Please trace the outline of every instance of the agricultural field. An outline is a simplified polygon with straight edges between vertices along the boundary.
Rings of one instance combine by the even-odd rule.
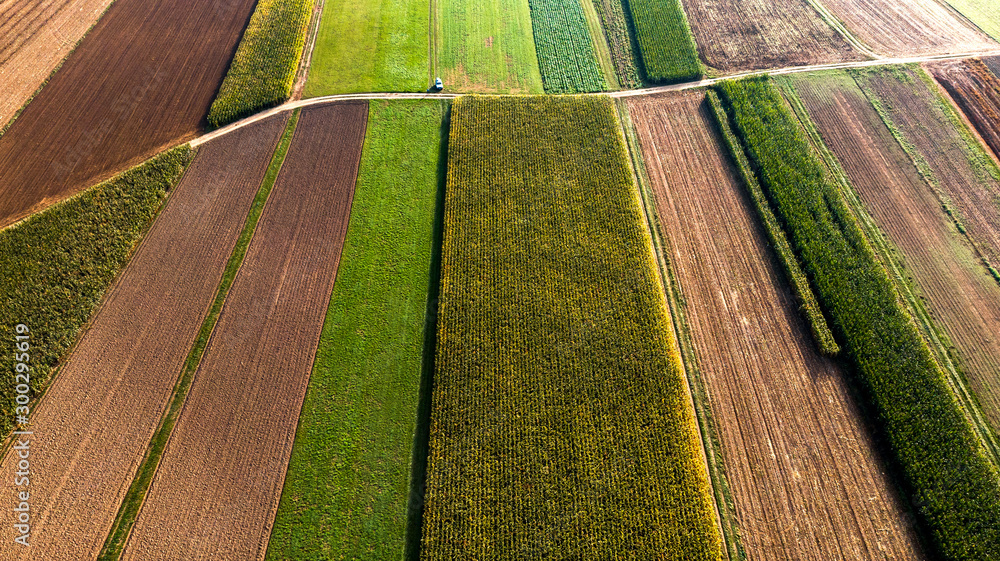
[[[862,41],[882,56],[907,56],[952,53],[960,53],[1000,48],[998,44],[939,0],[822,0],[824,5],[832,11]]]
[[[586,0],[591,2],[600,21],[618,81],[623,89],[637,89],[642,87],[643,83],[640,68],[639,49],[631,23],[631,15],[623,4],[623,0]]]
[[[285,475],[296,426],[334,282],[349,215],[367,116],[367,102],[350,102],[303,109],[292,142],[239,271],[234,280],[148,494],[126,544],[121,559],[176,558],[244,559],[261,555],[266,548]]]
[[[197,0],[116,0],[89,34],[0,140],[0,228],[5,226],[149,158],[165,148],[192,138],[201,126],[255,3],[251,0],[208,2]]]
[[[534,40],[539,67],[546,93],[574,93],[602,91],[608,89],[598,60],[594,41],[590,35],[581,0],[529,0]]]
[[[1000,79],[980,60],[973,60],[941,62],[928,65],[929,70],[937,81],[941,84],[971,123],[980,136],[993,152],[994,156],[1000,157]]]
[[[987,33],[995,40],[1000,41],[1000,6],[992,0],[947,0],[947,3],[960,12],[982,30]]]
[[[435,35],[434,58],[433,65],[448,91],[486,93],[541,94],[544,90],[533,38],[531,13],[528,0],[439,0],[434,3],[432,29]]]
[[[100,551],[133,475],[158,424],[209,304],[214,296],[222,271],[261,179],[284,120],[278,119],[242,130],[202,148],[116,283],[40,404],[33,407],[31,467],[36,476],[31,480],[33,519],[31,553],[38,559],[94,559]],[[15,454],[9,454],[2,466],[11,467]],[[106,248],[96,243],[93,253]],[[13,539],[5,527],[4,539]],[[183,151],[177,157],[190,159]]]
[[[346,0],[323,0],[324,6],[303,96],[311,97],[359,92],[416,92],[425,90],[430,86],[429,69],[429,44],[428,33],[431,13],[426,0],[368,0],[361,2]]]
[[[422,483],[421,459],[427,445],[425,441],[414,456],[414,437],[420,401],[428,398],[433,352],[433,320],[428,307],[436,296],[440,202],[443,186],[447,131],[443,122],[448,105],[438,101],[414,102],[371,102],[366,137],[345,245],[309,385],[268,550],[267,559],[364,558],[391,559],[419,544],[419,507],[412,504],[411,487]]]
[[[822,20],[807,0],[687,0],[684,5],[701,59],[708,66],[724,73],[791,66],[864,60],[866,56],[856,49],[841,35]]]
[[[870,559],[878,552],[891,559],[925,559],[852,395],[846,372],[836,363],[819,355],[755,210],[719,135],[703,91],[631,99],[627,105],[641,145],[665,246],[663,250],[676,278],[696,361],[696,371],[701,379],[716,430],[743,548],[749,559],[787,560]]]
[[[4,128],[85,34],[113,0],[60,0],[47,2],[16,0],[0,0],[0,132]]]
[[[258,4],[245,32],[207,117],[209,126],[219,127],[268,107],[279,104],[290,96],[305,44],[306,34],[314,1],[310,0],[261,0]]]
[[[1000,478],[955,397],[942,370],[906,308],[900,303],[893,283],[845,201],[838,185],[808,142],[800,124],[769,77],[757,77],[719,83],[717,87],[725,100],[729,117],[797,251],[857,378],[858,383],[903,479],[903,488],[910,496],[937,556],[949,559],[987,559],[1000,549]]]
[[[668,83],[690,81],[701,77],[702,69],[698,59],[698,53],[680,0],[629,0],[630,12],[643,65],[646,80],[653,83]]]
[[[449,144],[438,337],[431,412],[426,504],[423,516],[422,559],[526,559],[554,555],[584,558],[611,556],[696,560],[721,559],[721,546],[697,428],[624,139],[612,101],[605,97],[473,97],[461,97],[453,104]]]

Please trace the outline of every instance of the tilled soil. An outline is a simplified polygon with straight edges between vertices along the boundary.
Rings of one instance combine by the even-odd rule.
[[[201,126],[256,2],[252,0],[117,0],[81,44],[0,140],[0,228],[144,160],[165,147],[192,137]]]
[[[911,526],[882,467],[842,369],[818,353],[772,253],[752,205],[729,160],[701,91],[630,101],[630,111],[640,139],[665,243],[664,251],[677,278],[701,376],[708,395],[708,405],[719,432],[726,476],[735,502],[735,515],[749,559],[786,560],[924,559]]]
[[[120,505],[167,404],[186,357],[213,300],[225,266],[239,234],[286,120],[274,118],[255,124],[203,146],[124,272],[109,292],[94,321],[32,416],[30,504],[32,509],[31,549],[13,546],[14,530],[10,524],[3,524],[0,559],[67,560],[95,559],[107,536]],[[13,477],[3,477],[1,509],[9,513],[14,494]],[[0,467],[2,474],[13,474],[16,457],[9,453]]]
[[[262,559],[267,547],[300,412],[332,289],[349,217],[367,118],[367,102],[308,107],[302,112],[291,146],[240,270],[232,286],[154,480],[122,558],[145,561],[159,559]]]
[[[968,119],[984,141],[990,148],[996,157],[1000,157],[1000,81],[981,60],[966,60],[944,62],[926,65],[934,77],[946,90]]]

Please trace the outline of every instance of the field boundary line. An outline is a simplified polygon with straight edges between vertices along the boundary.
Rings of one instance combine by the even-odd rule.
[[[863,54],[877,60],[885,57],[876,53],[857,37],[847,28],[846,24],[842,21],[819,0],[806,0],[809,5],[816,11],[822,20],[838,33],[852,46]]]
[[[325,9],[325,0],[314,0],[312,12],[312,18],[306,41],[306,48],[300,60],[296,78],[289,100],[294,101],[301,99],[311,66],[311,61],[318,35],[322,17],[323,10]]]

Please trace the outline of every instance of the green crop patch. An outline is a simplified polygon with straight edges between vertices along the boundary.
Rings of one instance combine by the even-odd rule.
[[[546,93],[573,93],[602,91],[606,89],[604,77],[597,60],[593,40],[590,35],[581,0],[529,0],[534,38],[540,70]]]
[[[623,5],[623,0],[582,0],[592,3],[600,19],[618,80],[624,89],[636,89],[641,88],[643,84],[638,53],[639,49],[628,10]]]
[[[261,0],[252,16],[218,94],[210,109],[207,119],[210,126],[219,127],[271,106],[278,105],[290,96],[303,50],[313,1],[309,0]]]
[[[687,19],[679,0],[629,0],[629,5],[645,70],[646,77],[650,82],[663,83],[681,82],[700,78],[703,74],[696,47]]]
[[[430,67],[429,43],[430,9],[427,0],[368,0],[361,2],[346,0],[325,0],[304,94],[309,97],[362,92],[419,92],[427,89]]]
[[[904,487],[941,558],[957,560],[995,560],[1000,551],[1000,479],[990,463],[917,326],[897,297],[893,284],[834,184],[806,139],[803,130],[768,77],[756,77],[720,83],[719,88],[736,131],[779,218],[782,222],[836,334],[870,402],[878,425],[904,477]]]
[[[422,555],[425,560],[480,559],[598,558],[720,560],[721,548],[700,440],[640,199],[629,162],[624,135],[610,97],[462,97],[453,105],[449,143],[436,366],[434,372]]]
[[[947,0],[947,3],[965,16],[974,24],[994,39],[1000,42],[1000,5],[994,0]]]
[[[266,559],[399,559],[408,543],[410,479],[422,379],[425,368],[425,339],[429,334],[428,300],[436,281],[434,267],[439,191],[442,183],[445,101],[371,101],[365,142],[346,240],[299,425]]]
[[[53,373],[102,299],[107,289],[128,261],[133,251],[160,209],[168,191],[180,178],[193,156],[191,149],[184,146],[165,153],[0,232],[0,333],[5,341],[14,341],[14,326],[24,323],[30,330],[30,389],[34,396],[45,390]],[[0,437],[8,435],[14,423],[14,375],[9,375],[0,380]],[[8,373],[14,370],[14,353],[4,353]]]

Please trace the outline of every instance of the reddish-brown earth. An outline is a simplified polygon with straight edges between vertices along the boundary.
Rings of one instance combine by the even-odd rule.
[[[143,160],[167,146],[192,137],[202,123],[256,2],[252,0],[117,0],[42,91],[0,139],[0,228]]]
[[[332,290],[347,227],[367,117],[367,103],[350,103],[304,108],[282,169],[240,270],[234,282],[147,497],[125,549],[123,560],[177,559],[260,560],[265,554],[292,446],[298,418]]]
[[[717,133],[702,92],[629,100],[630,112],[638,134],[653,191],[667,259],[677,279],[701,377],[717,430],[742,542],[750,559],[782,560],[879,559],[923,559],[918,543],[884,471],[848,386],[845,373],[834,362],[820,356],[777,265],[760,223]]]
[[[254,124],[203,146],[130,262],[107,296],[92,324],[34,412],[30,458],[32,525],[30,549],[13,546],[14,530],[10,524],[3,524],[0,560],[69,560],[94,559],[103,545],[122,501],[163,413],[192,344],[217,291],[218,284],[285,123],[283,116]],[[2,509],[9,513],[14,491],[12,476],[2,478]],[[13,475],[15,458],[9,453],[0,467],[1,473]]]
[[[996,156],[1000,158],[1000,81],[981,60],[968,60],[966,61],[951,61],[927,65],[930,71],[964,113],[981,137],[992,150]]]

